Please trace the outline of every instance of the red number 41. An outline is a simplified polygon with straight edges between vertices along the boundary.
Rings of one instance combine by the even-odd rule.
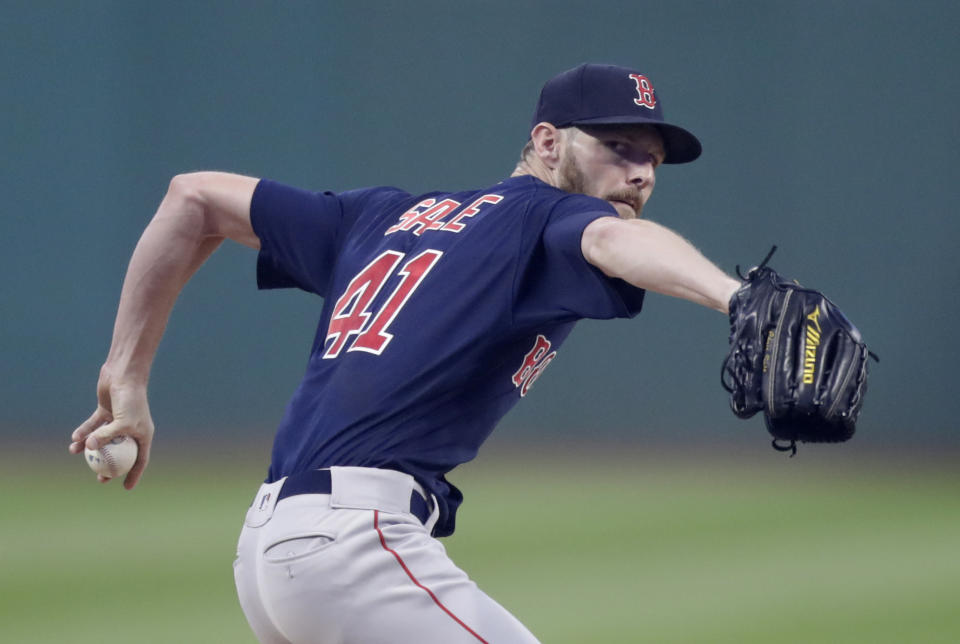
[[[399,271],[402,280],[376,314],[368,309],[406,254],[395,251],[385,251],[371,262],[354,277],[334,305],[326,337],[326,348],[323,359],[338,357],[352,336],[357,336],[346,351],[363,351],[379,355],[394,336],[386,330],[428,273],[442,256],[442,251],[426,250],[406,262]]]

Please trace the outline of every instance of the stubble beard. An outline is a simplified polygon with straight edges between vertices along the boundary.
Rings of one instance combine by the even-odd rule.
[[[563,159],[559,168],[558,188],[567,192],[591,195],[588,191],[587,180],[586,176],[572,155],[568,153]]]
[[[562,161],[558,171],[558,188],[567,192],[582,194],[599,198],[611,202],[619,201],[630,205],[633,210],[633,217],[640,218],[643,207],[643,201],[639,191],[626,189],[604,194],[596,194],[591,190],[588,179],[572,154],[567,154]]]

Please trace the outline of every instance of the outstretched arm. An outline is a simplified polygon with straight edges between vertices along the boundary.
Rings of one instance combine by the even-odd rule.
[[[674,232],[649,220],[624,220],[613,217],[605,217],[592,221],[585,229],[580,243],[584,257],[608,276],[620,278],[637,287],[688,300],[727,314],[730,296],[741,286],[740,282],[721,271],[686,240]]]
[[[148,462],[154,429],[147,400],[147,386],[151,365],[175,301],[187,281],[222,242],[228,238],[256,249],[260,245],[250,222],[250,202],[259,179],[224,173],[204,172],[175,177],[156,213],[141,237],[132,256],[123,285],[109,354],[101,369],[97,389],[98,404],[94,413],[72,433],[71,453],[81,453],[85,447],[96,449],[120,433],[134,437],[139,446],[139,457],[123,483],[130,490],[137,484]]]

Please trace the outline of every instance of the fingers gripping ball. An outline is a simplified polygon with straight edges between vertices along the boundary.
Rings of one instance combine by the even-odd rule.
[[[101,446],[98,450],[85,449],[85,459],[92,470],[98,474],[110,478],[114,478],[125,475],[133,467],[138,455],[138,446],[135,440],[127,436],[118,436],[105,445]]]

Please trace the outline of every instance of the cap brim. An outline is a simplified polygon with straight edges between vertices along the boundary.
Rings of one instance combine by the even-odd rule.
[[[580,119],[570,123],[570,125],[615,125],[648,124],[657,128],[664,140],[665,152],[664,163],[673,164],[687,163],[695,160],[702,154],[702,147],[700,141],[693,134],[681,127],[660,121],[639,116],[633,117],[619,116],[617,117],[601,117],[589,119]]]

